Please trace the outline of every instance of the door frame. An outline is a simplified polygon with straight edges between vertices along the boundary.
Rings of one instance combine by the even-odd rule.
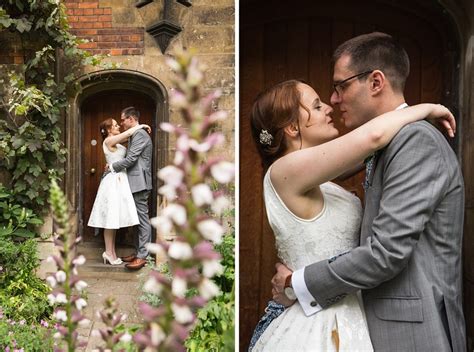
[[[64,142],[68,152],[68,156],[65,166],[64,189],[70,206],[73,210],[75,228],[74,233],[81,234],[84,226],[82,210],[83,206],[83,187],[82,187],[84,172],[81,160],[83,148],[83,119],[81,113],[81,107],[85,99],[100,92],[119,90],[131,90],[148,96],[154,101],[155,109],[152,121],[155,144],[153,148],[153,165],[158,170],[165,166],[168,162],[169,149],[168,134],[158,128],[160,123],[169,121],[168,93],[164,84],[153,76],[137,71],[120,69],[116,70],[103,70],[83,75],[76,80],[81,89],[76,95],[70,98],[67,114],[63,121]],[[151,200],[152,208],[150,216],[156,216],[157,205],[161,203],[157,192],[158,186],[158,180],[154,171],[152,183],[153,190]]]

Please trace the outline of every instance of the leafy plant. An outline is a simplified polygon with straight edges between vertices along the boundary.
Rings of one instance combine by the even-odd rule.
[[[29,324],[24,320],[17,321],[3,318],[0,312],[0,349],[3,351],[29,351],[33,352],[52,351],[54,343],[50,329],[48,329],[45,322]]]
[[[31,209],[30,210],[15,203],[15,196],[0,183],[0,238],[33,238],[36,234],[36,227],[44,223]]]
[[[19,243],[6,239],[0,240],[0,293],[0,307],[2,307],[3,313],[6,317],[18,321],[25,320],[29,323],[38,322],[42,319],[46,319],[52,311],[48,303],[47,295],[50,291],[49,287],[40,279],[35,275],[35,270],[38,266],[37,247],[36,241],[31,239]]]

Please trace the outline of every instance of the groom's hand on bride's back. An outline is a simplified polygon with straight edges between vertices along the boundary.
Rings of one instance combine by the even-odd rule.
[[[276,268],[276,272],[271,281],[272,285],[272,290],[273,300],[278,303],[286,307],[290,306],[296,301],[290,299],[285,295],[284,290],[286,280],[288,276],[292,274],[292,271],[285,266],[284,264],[280,263],[276,263],[275,268]]]

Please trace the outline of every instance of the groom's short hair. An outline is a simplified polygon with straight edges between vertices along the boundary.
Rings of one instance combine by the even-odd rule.
[[[122,110],[121,114],[125,116],[126,117],[132,117],[138,122],[140,117],[140,113],[139,110],[132,106],[130,107],[128,107]]]
[[[359,73],[374,70],[381,70],[390,82],[394,91],[403,92],[410,69],[410,64],[408,55],[403,47],[391,36],[385,33],[377,32],[365,34],[350,39],[339,46],[335,51],[333,57],[334,64],[343,56],[348,55],[351,59],[349,67],[354,73]]]

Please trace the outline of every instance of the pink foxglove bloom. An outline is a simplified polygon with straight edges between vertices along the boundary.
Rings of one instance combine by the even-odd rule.
[[[181,65],[174,59],[170,57],[166,57],[165,60],[166,64],[174,71],[180,71],[181,69]]]
[[[158,255],[164,255],[165,253],[165,251],[161,245],[154,243],[148,243],[146,246],[147,250],[152,253]]]
[[[175,303],[174,303],[170,306],[172,306],[172,310],[174,314],[176,321],[177,321],[182,324],[190,323],[193,319],[193,315],[189,307],[184,305],[179,305]]]
[[[214,220],[210,219],[205,219],[207,220],[200,221],[197,225],[197,227],[199,231],[202,235],[203,237],[219,245],[222,241],[222,237],[224,233],[224,231],[223,227]]]
[[[180,260],[184,260],[192,258],[192,249],[190,245],[188,243],[180,241],[175,240],[170,246],[168,252],[169,256],[174,259]]]
[[[66,311],[62,310],[58,310],[54,312],[53,315],[54,318],[59,321],[67,321],[67,318]]]
[[[210,115],[209,118],[210,122],[215,123],[213,122],[218,122],[226,119],[227,117],[227,113],[224,111],[220,110]]]
[[[55,278],[52,276],[48,276],[46,279],[47,282],[51,288],[54,288],[55,287],[57,282]]]
[[[186,96],[182,93],[178,91],[173,89],[171,92],[170,97],[170,103],[175,107],[179,109],[187,107],[188,103],[187,99],[186,101]]]
[[[199,207],[204,206],[202,205],[210,204],[213,200],[213,196],[212,192],[210,188],[207,184],[201,183],[202,184],[195,185],[191,190],[192,198],[194,203]]]
[[[176,149],[181,152],[187,152],[190,148],[190,140],[188,136],[186,135],[182,135],[178,137],[176,143]]]
[[[160,124],[160,128],[164,131],[169,133],[173,133],[176,129],[174,125],[170,123],[166,122],[164,122]]]
[[[156,346],[160,344],[165,338],[166,336],[161,327],[156,323],[151,323],[151,341],[154,346]]]
[[[232,181],[234,177],[234,164],[229,162],[223,161],[221,161],[211,166],[211,173],[212,175],[219,183],[224,184],[228,183]]]
[[[66,279],[66,273],[63,271],[61,270],[57,272],[56,273],[55,277],[58,283],[63,283]]]
[[[128,333],[125,333],[125,334],[121,336],[119,340],[122,342],[130,342],[132,340],[132,336]]]
[[[80,280],[75,284],[75,288],[80,292],[83,290],[88,286],[87,283],[81,280]]]
[[[83,310],[82,309],[87,306],[87,302],[82,298],[80,298],[75,301],[76,308],[79,310]]]
[[[58,293],[56,296],[56,300],[55,298],[56,303],[61,303],[59,304],[63,303],[61,304],[67,303],[67,298],[65,294],[63,293]]]
[[[163,216],[157,216],[157,217],[150,219],[151,224],[156,228],[158,233],[162,235],[168,235],[171,231],[173,227],[172,222],[167,217]]]
[[[218,286],[212,281],[206,278],[204,278],[201,282],[199,286],[199,292],[202,297],[207,300],[208,300],[216,296],[220,293],[220,290]]]
[[[86,262],[86,258],[82,255],[80,255],[80,256],[74,259],[73,262],[74,265],[79,265],[79,266],[84,264]]]

